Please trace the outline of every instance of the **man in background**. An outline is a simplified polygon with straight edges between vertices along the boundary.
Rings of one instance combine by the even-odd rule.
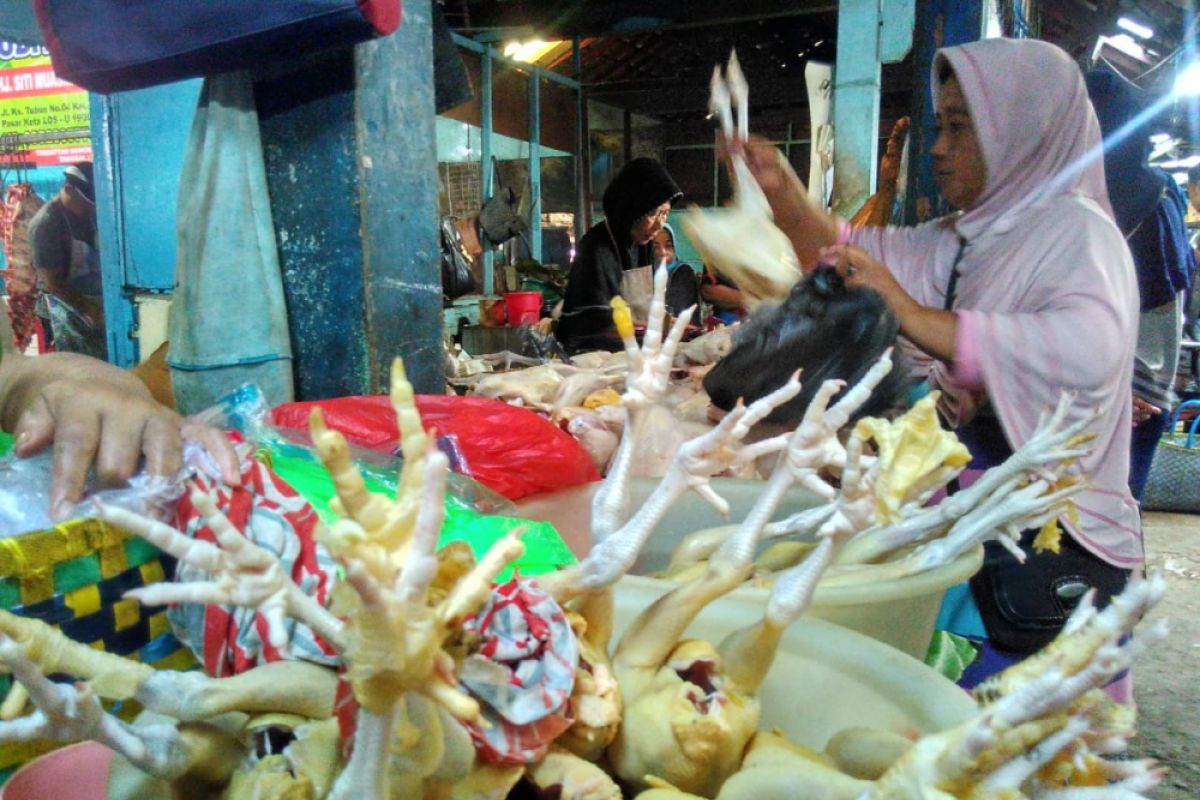
[[[92,162],[81,162],[67,167],[64,184],[59,193],[42,207],[30,222],[29,233],[33,264],[41,291],[39,315],[50,321],[52,340],[56,350],[79,353],[102,359],[107,358],[93,182]]]
[[[1187,223],[1191,233],[1191,242],[1194,249],[1200,250],[1200,164],[1196,164],[1188,172],[1187,193],[1189,201],[1189,208],[1187,218]],[[1200,257],[1200,251],[1197,256]]]

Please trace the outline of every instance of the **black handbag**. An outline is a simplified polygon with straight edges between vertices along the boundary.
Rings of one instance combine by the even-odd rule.
[[[1130,578],[1131,572],[1108,564],[1084,549],[1064,532],[1061,538],[1060,553],[1033,551],[1032,542],[1037,531],[1024,531],[1019,546],[1027,556],[1023,565],[1005,548],[994,542],[986,542],[983,568],[969,581],[972,595],[983,621],[990,643],[999,650],[1025,655],[1038,651],[1057,636],[1069,616],[1089,589],[1096,589],[1095,605],[1099,608],[1107,605],[1112,596],[1121,592]]]
[[[469,262],[463,250],[461,237],[452,217],[447,217],[441,221],[441,270],[443,294],[448,298],[453,299],[475,291],[476,286]]]
[[[400,24],[401,0],[33,0],[38,23],[58,77],[94,92],[105,93],[141,88],[187,78],[257,67],[271,62],[295,60],[296,56],[323,49],[353,44],[393,32]]]

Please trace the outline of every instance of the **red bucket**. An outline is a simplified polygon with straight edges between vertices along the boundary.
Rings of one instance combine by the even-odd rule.
[[[0,800],[43,800],[54,797],[68,797],[74,800],[104,800],[107,796],[109,766],[114,753],[106,747],[92,740],[57,749],[26,764],[15,772],[0,791]]]
[[[542,296],[540,292],[532,291],[521,291],[504,294],[508,325],[513,326],[536,324],[539,319],[542,305]]]

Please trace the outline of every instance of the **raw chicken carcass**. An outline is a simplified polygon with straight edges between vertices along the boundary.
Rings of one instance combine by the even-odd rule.
[[[0,271],[8,296],[8,311],[13,332],[13,343],[20,352],[29,346],[35,332],[37,320],[35,308],[39,294],[35,269],[32,262],[32,249],[28,235],[29,224],[44,202],[34,191],[31,183],[14,183],[8,187],[5,205],[0,212],[0,231],[3,235],[3,246],[8,268]]]
[[[556,408],[576,406],[581,406],[589,396],[603,389],[617,387],[624,382],[624,376],[620,374],[607,374],[591,370],[581,370],[568,376],[561,381],[551,400],[552,405]]]
[[[791,241],[774,223],[769,203],[753,176],[742,154],[735,151],[730,157],[733,174],[734,196],[732,206],[716,209],[690,208],[682,223],[687,235],[696,246],[706,263],[731,279],[746,298],[752,301],[783,297],[801,276],[801,268]],[[748,86],[734,52],[730,58],[724,78],[719,67],[714,69],[711,85],[710,109],[720,120],[724,135],[729,142],[745,142],[748,138]],[[732,104],[738,110],[737,127],[735,132]]]
[[[567,432],[577,440],[588,454],[600,475],[606,474],[610,462],[619,444],[619,432],[615,432],[596,414],[580,409],[580,413],[572,414],[566,426]]]
[[[547,406],[564,379],[558,370],[548,364],[515,371],[485,375],[477,382],[473,393],[478,396],[503,400],[515,405],[534,406]]]
[[[732,347],[732,335],[738,326],[722,326],[680,345],[680,352],[688,364],[707,365],[714,364],[731,351]]]

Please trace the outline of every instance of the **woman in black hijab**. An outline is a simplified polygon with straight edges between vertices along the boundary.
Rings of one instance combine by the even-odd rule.
[[[666,221],[671,207],[683,194],[664,167],[652,158],[637,158],[627,163],[611,181],[603,196],[603,207],[606,219],[591,228],[580,241],[568,277],[562,313],[555,335],[570,352],[594,349],[618,350],[622,345],[613,326],[609,301],[620,293],[637,309],[639,299],[631,296],[633,286],[648,286],[645,270],[651,270],[653,262],[652,241]]]
[[[1133,379],[1133,427],[1129,486],[1135,499],[1141,500],[1154,455],[1175,398],[1172,391],[1179,358],[1183,297],[1195,271],[1195,257],[1187,241],[1185,197],[1169,174],[1149,165],[1149,120],[1144,112],[1149,103],[1143,92],[1109,69],[1094,69],[1086,75],[1087,88],[1104,136],[1104,163],[1107,188],[1115,219],[1129,246],[1137,272],[1140,300],[1139,327]]]

